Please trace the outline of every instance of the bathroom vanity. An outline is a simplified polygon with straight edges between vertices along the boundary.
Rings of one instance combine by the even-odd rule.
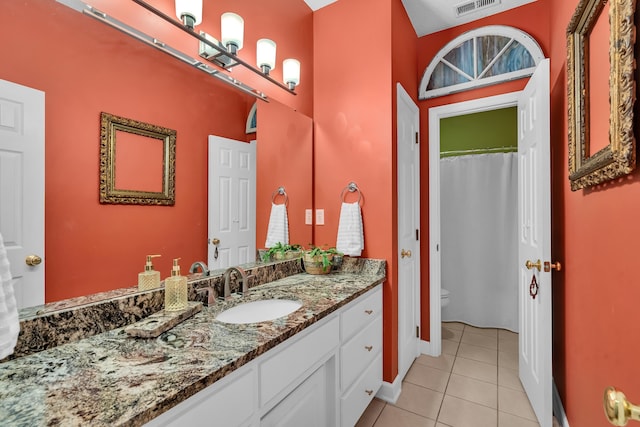
[[[5,426],[84,425],[147,425],[293,426],[304,425],[327,426],[353,426],[382,384],[382,284],[384,280],[384,261],[381,268],[358,272],[336,272],[323,276],[296,274],[251,288],[248,295],[206,307],[198,314],[154,339],[131,338],[120,328],[0,364],[0,419]],[[237,304],[269,298],[290,299],[302,302],[301,308],[286,316],[270,321],[245,324],[227,324],[215,319],[219,313]]]

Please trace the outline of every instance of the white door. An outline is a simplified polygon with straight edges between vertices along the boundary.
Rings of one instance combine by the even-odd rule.
[[[256,142],[246,143],[216,136],[209,136],[209,159],[208,168],[209,172],[208,191],[208,266],[210,270],[223,268],[256,261]]]
[[[420,353],[418,332],[420,307],[419,298],[420,276],[419,228],[420,222],[420,192],[419,183],[420,171],[419,116],[419,109],[401,85],[397,83],[397,138],[398,154],[397,158],[398,182],[398,248],[399,252],[398,269],[398,315],[399,377],[404,378],[413,361]]]
[[[44,304],[44,132],[45,108],[43,92],[0,79],[0,229],[8,255],[18,308]],[[30,254],[34,256],[30,266],[26,261]]]
[[[518,100],[518,188],[519,288],[520,313],[519,356],[519,372],[520,378],[541,426],[552,426],[552,350],[551,273],[545,272],[544,263],[550,261],[551,252],[550,177],[549,60],[545,59],[539,65]],[[542,263],[541,272],[537,267],[525,266],[527,261]]]

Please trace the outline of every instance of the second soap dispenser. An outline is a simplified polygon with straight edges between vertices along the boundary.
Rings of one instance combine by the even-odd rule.
[[[138,290],[149,290],[154,289],[160,287],[160,272],[153,269],[152,258],[161,256],[159,255],[147,255],[145,267],[143,272],[139,273],[138,278]]]
[[[171,276],[165,279],[165,311],[176,311],[185,310],[188,306],[188,295],[187,278],[180,275],[180,267],[178,263],[180,258],[173,259],[173,265],[171,273]]]

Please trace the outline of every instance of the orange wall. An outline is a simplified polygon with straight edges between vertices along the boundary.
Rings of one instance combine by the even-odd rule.
[[[335,246],[341,200],[340,193],[350,181],[357,182],[365,200],[362,209],[365,245],[364,257],[387,259],[388,265],[387,280],[384,286],[384,379],[392,382],[397,373],[397,292],[395,276],[394,244],[393,169],[392,96],[391,29],[392,3],[388,0],[340,0],[314,13],[314,63],[315,67],[314,120],[314,169],[315,208],[325,210],[325,225],[315,225],[314,238],[317,245]]]
[[[429,270],[428,266],[429,252],[429,241],[427,237],[429,228],[429,181],[428,176],[429,154],[429,109],[436,106],[445,105],[522,90],[529,79],[521,79],[505,83],[426,100],[419,102],[421,138],[422,145],[421,156],[422,173],[421,182],[421,210],[422,214],[421,227],[423,237],[421,243],[422,268],[421,273],[421,305],[422,309],[421,330],[423,340],[429,340]],[[464,25],[445,30],[419,38],[418,43],[418,85],[423,76],[424,71],[436,54],[449,42],[460,35],[473,29],[489,25],[508,25],[519,29],[531,35],[540,45],[546,56],[550,48],[549,17],[549,5],[552,0],[539,0],[532,3]]]
[[[0,3],[0,36],[7,42],[1,45],[0,78],[45,91],[46,114],[45,199],[46,302],[135,284],[144,263],[144,254],[159,253],[163,255],[155,263],[163,278],[168,275],[172,257],[182,257],[183,271],[195,260],[206,259],[207,211],[207,135],[213,134],[245,141],[245,119],[254,99],[222,85],[203,73],[177,61],[164,54],[53,1],[26,0]],[[172,207],[101,205],[98,200],[99,154],[99,119],[102,111],[177,130],[176,159],[176,204]],[[304,70],[310,88],[296,97],[274,87],[270,92],[281,92],[300,103],[297,107],[311,114],[312,59]],[[311,15],[308,8],[299,19],[309,28],[296,36],[306,52],[311,50]]]
[[[577,0],[549,2],[552,40],[551,49],[551,129],[552,147],[556,150],[552,160],[553,174],[553,256],[563,262],[563,271],[554,276],[554,378],[560,393],[571,426],[607,426],[602,409],[602,394],[606,386],[613,385],[623,390],[631,402],[640,402],[640,383],[637,371],[638,354],[640,354],[640,317],[638,307],[640,289],[634,267],[637,263],[640,229],[635,215],[640,209],[640,172],[636,171],[624,178],[588,190],[570,191],[568,176],[568,158],[566,80],[566,27],[577,5]],[[592,104],[591,117],[606,123],[609,112],[606,103]],[[607,91],[601,84],[594,90]],[[607,94],[597,93],[601,98]]]

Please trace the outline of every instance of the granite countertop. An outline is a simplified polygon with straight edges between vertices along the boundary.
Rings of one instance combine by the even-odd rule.
[[[141,425],[196,393],[383,282],[384,274],[365,272],[359,273],[336,272],[320,276],[297,274],[252,288],[249,295],[207,307],[190,319],[153,339],[131,338],[121,328],[0,364],[0,418],[2,426],[105,425]],[[288,316],[271,321],[243,325],[225,324],[214,319],[218,313],[241,302],[268,298],[286,298],[301,301],[302,307]]]

